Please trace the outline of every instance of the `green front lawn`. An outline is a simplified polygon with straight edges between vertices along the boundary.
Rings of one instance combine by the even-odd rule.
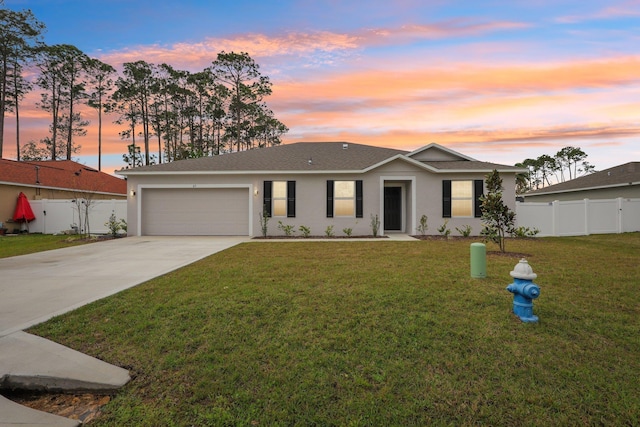
[[[172,273],[50,321],[30,331],[128,369],[134,378],[105,408],[96,425],[265,425],[511,425],[636,425],[640,419],[640,300],[638,292],[640,233],[633,234],[509,241],[506,250],[528,254],[542,292],[533,309],[540,319],[539,324],[523,324],[511,314],[512,296],[505,288],[518,258],[489,255],[487,279],[469,278],[469,241],[371,242],[253,242],[240,245]]]
[[[22,255],[67,247],[87,243],[87,240],[82,240],[80,236],[51,235],[37,234],[22,234],[13,236],[0,236],[0,258],[12,257],[13,256]]]

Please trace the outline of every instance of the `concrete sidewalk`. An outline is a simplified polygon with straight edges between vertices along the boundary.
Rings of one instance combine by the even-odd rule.
[[[0,369],[0,386],[7,388],[17,387],[35,390],[112,391],[124,385],[130,379],[127,371],[39,337],[20,331],[91,302],[108,296],[179,268],[249,239],[242,237],[129,237],[119,239],[16,257],[0,259]],[[26,408],[0,396],[0,427],[24,425],[70,426],[80,425],[76,421]]]

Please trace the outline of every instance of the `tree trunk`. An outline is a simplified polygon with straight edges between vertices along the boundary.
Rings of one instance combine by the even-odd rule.
[[[101,171],[101,167],[102,137],[101,139],[102,133],[102,94],[99,90],[98,97],[98,170]]]
[[[52,106],[52,133],[51,150],[52,156],[51,160],[55,161],[57,157],[56,149],[57,139],[58,117],[58,106],[59,100],[57,97],[55,85],[56,83],[54,77],[54,82],[52,92],[52,102],[51,100]]]
[[[21,161],[20,154],[20,131],[19,112],[19,108],[17,92],[16,91],[15,104],[16,126],[16,149],[17,161]]]
[[[72,137],[73,129],[73,96],[70,100],[69,111],[69,121],[68,125],[67,148],[67,153],[66,158],[67,160],[71,160]]]
[[[3,158],[3,146],[4,126],[4,122],[6,103],[6,92],[7,84],[6,79],[8,66],[6,61],[3,61],[2,74],[5,78],[2,79],[2,85],[0,93],[0,159]]]

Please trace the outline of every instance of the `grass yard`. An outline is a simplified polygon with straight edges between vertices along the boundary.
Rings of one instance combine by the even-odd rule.
[[[469,241],[369,242],[253,242],[240,245],[172,273],[54,319],[30,331],[128,369],[134,378],[104,409],[95,425],[177,426],[260,425],[420,426],[431,425],[638,425],[640,418],[640,291],[640,233],[508,241],[507,251],[527,253],[542,294],[533,304],[538,324],[524,324],[511,314],[512,296],[505,288],[518,258],[489,255],[487,279],[469,278]]]
[[[27,254],[68,247],[87,243],[87,241],[83,241],[80,236],[47,235],[41,234],[23,234],[14,236],[0,236],[0,258],[3,258]]]

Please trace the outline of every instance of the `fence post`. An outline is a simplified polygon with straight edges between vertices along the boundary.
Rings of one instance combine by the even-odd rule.
[[[41,199],[41,203],[43,214],[42,218],[43,222],[42,231],[43,234],[47,234],[47,222],[46,218],[47,214],[46,215],[47,209],[47,199]]]

